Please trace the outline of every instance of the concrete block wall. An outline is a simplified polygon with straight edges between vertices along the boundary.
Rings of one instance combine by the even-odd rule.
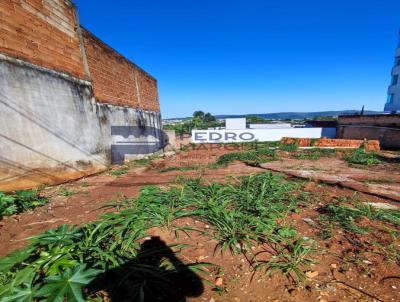
[[[115,145],[112,128],[133,129],[129,137],[128,148],[120,145],[116,146],[119,156],[154,152],[162,148],[164,139],[162,131],[157,82],[154,78],[91,34],[80,27],[75,6],[68,0],[0,0],[0,192],[33,187],[43,184],[56,184],[104,170],[111,164]]]

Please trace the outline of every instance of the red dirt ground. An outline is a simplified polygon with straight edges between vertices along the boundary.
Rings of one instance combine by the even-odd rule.
[[[220,265],[220,269],[209,269],[209,276],[202,276],[212,282],[217,281],[226,291],[220,294],[214,291],[214,287],[205,282],[205,291],[200,297],[187,299],[191,301],[255,302],[262,301],[297,301],[302,302],[317,301],[321,302],[346,301],[400,301],[400,267],[383,256],[374,244],[375,241],[388,246],[391,238],[385,230],[387,225],[374,221],[364,220],[363,225],[374,227],[375,231],[366,235],[350,235],[340,229],[335,230],[334,237],[325,241],[319,234],[323,225],[318,221],[321,214],[317,211],[324,205],[339,197],[351,197],[357,194],[360,200],[396,204],[383,198],[332,185],[319,184],[311,181],[305,187],[306,191],[311,193],[309,203],[301,206],[301,212],[288,218],[302,236],[316,238],[319,251],[312,257],[317,261],[308,268],[308,280],[297,286],[278,272],[270,276],[260,272],[254,273],[246,258],[242,255],[214,254],[215,242],[197,232],[191,232],[189,237],[182,233],[179,239],[179,243],[186,243],[192,246],[181,251],[180,256],[184,262],[209,262]],[[230,176],[237,176],[265,172],[263,168],[251,167],[241,163],[235,163],[225,168],[162,172],[166,167],[211,163],[226,150],[199,150],[180,153],[165,160],[157,160],[149,167],[131,167],[128,173],[117,177],[105,173],[76,181],[61,186],[46,188],[43,193],[51,198],[49,204],[29,212],[3,219],[0,223],[0,255],[4,256],[14,250],[25,246],[27,238],[63,224],[80,224],[95,220],[103,213],[113,209],[103,207],[111,201],[120,199],[122,195],[135,198],[143,185],[155,185],[166,186],[180,175],[195,177],[200,175],[206,179],[224,181]],[[159,229],[151,229],[149,235],[156,235],[169,244],[177,243],[175,235],[167,230]],[[175,221],[176,225],[188,225],[201,229],[207,230],[209,226],[190,218]],[[377,171],[389,176],[399,177],[397,167],[386,171],[380,167]],[[296,166],[300,169],[309,161],[291,160],[291,168]],[[264,248],[270,250],[268,246],[258,246],[247,252],[248,256]],[[75,193],[69,196],[59,196],[66,189]],[[329,165],[327,159],[322,159],[312,164],[322,163]],[[285,167],[285,159],[280,164]],[[336,165],[333,161],[331,168]]]

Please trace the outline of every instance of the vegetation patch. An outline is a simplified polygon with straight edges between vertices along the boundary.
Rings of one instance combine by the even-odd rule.
[[[114,169],[109,171],[109,175],[114,176],[118,176],[123,175],[128,173],[129,169],[126,167],[121,167],[123,168]]]
[[[288,152],[292,152],[298,150],[299,147],[297,143],[293,143],[289,144],[280,143],[278,147],[280,150]]]
[[[9,216],[23,212],[45,204],[48,202],[48,199],[40,195],[37,190],[24,190],[22,191],[18,191],[14,194],[8,195],[4,193],[0,192],[0,220],[5,216]]]
[[[253,150],[248,151],[238,152],[227,153],[219,157],[216,164],[216,167],[222,166],[226,166],[231,163],[235,161],[251,162],[252,163],[258,164],[271,161],[279,159],[274,149],[264,148]]]
[[[323,220],[330,222],[334,224],[334,226],[339,226],[347,231],[359,233],[366,233],[371,230],[367,227],[358,225],[359,220],[364,217],[370,220],[378,220],[390,223],[396,225],[400,225],[400,210],[379,209],[375,208],[368,204],[358,203],[353,207],[338,203],[336,204],[329,204],[320,211],[325,214],[322,219]]]
[[[360,148],[351,152],[350,155],[344,157],[344,160],[352,164],[356,164],[369,166],[379,164],[382,162],[380,161],[377,155],[378,154],[366,152],[364,148]]]
[[[321,157],[325,157],[330,156],[336,153],[336,150],[334,149],[329,149],[316,148],[312,149],[308,149],[302,150],[295,154],[295,158],[297,159],[308,160],[317,160],[321,158]]]
[[[199,169],[199,166],[171,166],[173,167],[168,167],[160,170],[160,172],[165,173],[163,172],[178,171],[188,171],[195,170]]]
[[[177,292],[174,285],[194,278],[193,272],[201,272],[208,263],[181,263],[175,255],[176,251],[186,246],[168,246],[158,238],[152,238],[143,242],[149,228],[157,227],[187,232],[192,228],[175,226],[174,220],[191,216],[212,226],[204,234],[218,241],[215,249],[229,250],[233,253],[245,253],[258,244],[275,244],[279,252],[269,265],[272,270],[278,269],[292,276],[292,272],[301,279],[304,265],[309,264],[310,243],[300,240],[296,230],[285,222],[288,215],[297,211],[298,204],[306,199],[307,195],[299,192],[303,185],[269,173],[240,178],[232,184],[205,183],[200,179],[188,179],[180,185],[166,190],[153,186],[143,188],[138,198],[124,200],[124,206],[120,212],[106,214],[98,221],[78,227],[65,225],[33,238],[29,246],[0,259],[0,298],[9,301],[82,301],[86,298],[102,300],[105,292],[115,300],[128,298],[136,300],[145,300],[147,296],[165,301],[172,291]],[[254,264],[259,262],[254,254]],[[192,285],[187,288],[197,288]]]
[[[65,187],[61,187],[60,192],[59,190],[59,195],[62,196],[66,197],[76,194],[76,192]]]
[[[272,259],[268,261],[259,261],[256,266],[256,270],[264,270],[269,273],[272,273],[277,270],[282,272],[286,276],[294,282],[297,283],[305,280],[306,276],[302,268],[302,267],[310,265],[315,262],[309,257],[316,252],[316,249],[314,241],[300,238],[294,242],[278,246],[272,251]],[[258,254],[264,253],[266,251],[260,253]],[[271,254],[268,250],[267,252]]]

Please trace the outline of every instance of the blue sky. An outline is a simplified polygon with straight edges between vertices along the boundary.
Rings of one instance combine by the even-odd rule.
[[[259,0],[176,0],[130,1],[74,0],[79,9],[81,23],[105,42],[136,63],[158,79],[162,115],[166,118],[188,116],[195,110],[209,111],[214,114],[231,114],[264,113],[287,111],[313,111],[359,109],[364,105],[369,110],[382,110],[386,99],[386,93],[390,80],[390,73],[398,40],[398,30],[400,26],[400,0],[338,0],[332,1],[310,0],[263,1]]]

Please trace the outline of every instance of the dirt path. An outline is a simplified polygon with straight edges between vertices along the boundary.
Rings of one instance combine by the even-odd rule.
[[[308,160],[302,160],[286,159],[282,161],[277,161],[266,163],[261,165],[262,168],[283,173],[300,178],[313,180],[313,181],[339,185],[353,190],[370,194],[386,198],[400,202],[400,174],[396,174],[391,171],[380,170],[374,171],[354,167],[350,167],[342,160],[335,158],[322,158],[316,161]]]

